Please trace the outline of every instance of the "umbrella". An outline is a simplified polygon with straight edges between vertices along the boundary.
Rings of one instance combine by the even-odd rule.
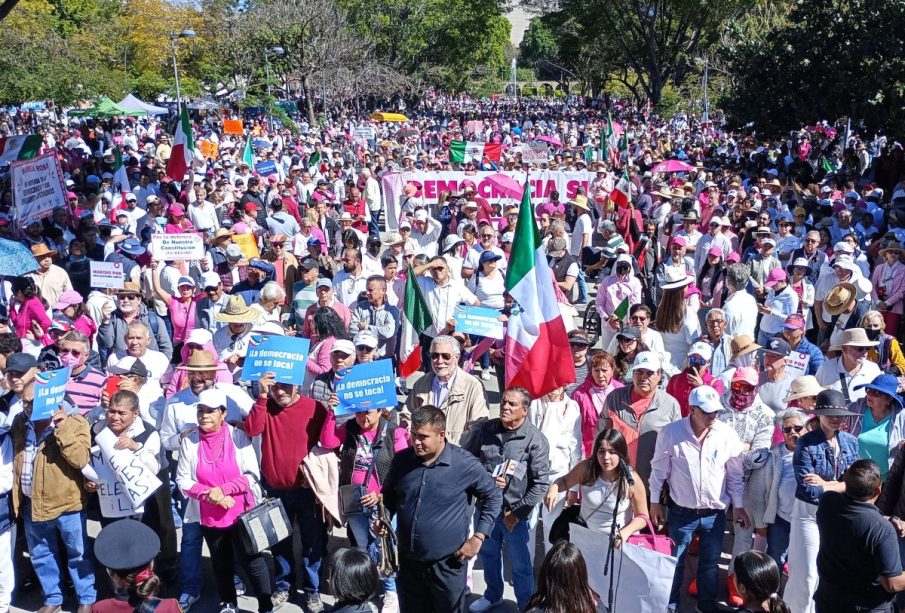
[[[651,173],[691,172],[695,169],[690,165],[679,160],[667,160],[657,164],[651,168]]]
[[[0,276],[20,276],[34,271],[38,269],[38,264],[30,249],[21,243],[12,240],[0,239]]]
[[[557,138],[550,136],[542,135],[544,136],[539,136],[535,139],[536,141],[545,142],[554,146],[561,148],[563,144]]]
[[[504,193],[511,198],[520,199],[523,194],[523,186],[521,185],[514,179],[505,174],[497,173],[486,177],[485,179]]]

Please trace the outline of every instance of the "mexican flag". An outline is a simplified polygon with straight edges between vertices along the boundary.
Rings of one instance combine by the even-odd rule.
[[[246,141],[246,142],[242,158],[242,161],[248,165],[250,169],[254,169],[254,154],[251,142],[251,138],[250,134]]]
[[[309,173],[313,176],[320,174],[320,166],[321,156],[320,152],[316,151],[311,154],[308,161]]]
[[[491,162],[499,162],[501,157],[501,145],[492,143],[465,141],[451,141],[449,149],[450,162],[455,163],[482,162],[485,158]]]
[[[565,326],[553,286],[554,280],[534,217],[529,186],[526,181],[511,251],[505,285],[514,301],[512,312],[509,318],[505,342],[505,365],[506,387],[517,386],[525,388],[533,398],[538,398],[557,388],[576,381],[576,376]]]
[[[39,154],[44,139],[39,135],[21,135],[4,138],[0,138],[0,164],[5,163],[10,163],[14,161],[31,159]]]
[[[606,129],[601,139],[601,161],[607,162],[614,166],[618,164],[620,155],[619,145],[614,131],[612,122],[611,115],[608,115],[607,120]]]
[[[399,356],[399,373],[401,377],[405,378],[421,369],[421,355],[419,335],[433,325],[433,319],[413,270],[409,265],[406,281],[404,299],[404,310],[402,314],[401,337]]]
[[[123,163],[121,150],[119,146],[114,148],[113,190],[118,189],[121,196],[121,201],[118,208],[126,208],[125,196],[130,190],[128,175]]]
[[[177,125],[172,151],[166,167],[166,174],[175,181],[181,182],[184,178],[187,171],[191,168],[195,155],[195,149],[187,106],[183,106],[180,121]]]
[[[618,207],[623,208],[627,207],[630,201],[630,194],[631,182],[630,182],[627,170],[625,170],[622,176],[619,180],[610,194],[610,200],[615,203]]]

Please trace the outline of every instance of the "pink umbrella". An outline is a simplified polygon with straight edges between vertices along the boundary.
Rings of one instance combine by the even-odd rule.
[[[657,164],[651,169],[651,173],[691,172],[695,169],[692,166],[679,160],[667,160]]]
[[[502,173],[497,173],[495,174],[489,175],[484,179],[487,181],[511,198],[520,199],[523,193],[523,186],[519,184],[516,180]]]
[[[552,145],[556,147],[562,147],[562,143],[554,137],[550,136],[543,135],[536,137],[535,141],[545,142]]]

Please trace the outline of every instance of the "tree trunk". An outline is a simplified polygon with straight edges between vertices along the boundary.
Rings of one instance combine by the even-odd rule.
[[[308,75],[304,75],[300,81],[303,94],[305,98],[308,118],[309,124],[313,126],[315,123],[315,115],[312,97],[309,86],[309,79]]]

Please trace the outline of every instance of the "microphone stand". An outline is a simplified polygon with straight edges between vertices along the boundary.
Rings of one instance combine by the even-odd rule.
[[[617,522],[616,520],[624,488],[624,482],[628,482],[629,486],[634,486],[634,480],[630,470],[624,461],[620,461],[620,476],[618,485],[616,502],[614,507],[613,516],[611,523],[610,535],[604,570],[604,574],[609,576],[609,580],[607,602],[607,609],[608,613],[613,613],[614,609],[616,585],[615,584],[615,565]]]

